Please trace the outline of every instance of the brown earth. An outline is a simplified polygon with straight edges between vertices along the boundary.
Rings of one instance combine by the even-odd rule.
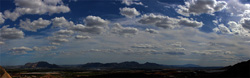
[[[0,78],[12,78],[5,70],[4,68],[0,66]]]

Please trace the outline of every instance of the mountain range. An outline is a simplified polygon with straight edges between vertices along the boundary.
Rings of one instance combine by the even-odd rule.
[[[89,63],[79,66],[82,68],[104,68],[119,69],[152,69],[163,68],[164,66],[159,64],[146,62],[147,63],[141,64],[137,62],[131,61],[130,62],[126,61],[128,62],[114,63],[103,63],[105,64],[101,63]]]
[[[59,68],[59,66],[55,64],[49,64],[48,62],[42,61],[38,61],[40,62],[32,63],[27,63],[23,66],[20,67],[24,68]]]
[[[200,67],[202,66],[192,64],[180,65],[165,65],[154,63],[147,62],[142,64],[139,63],[134,61],[127,61],[119,63],[100,63],[98,62],[90,63],[75,65],[61,65],[51,64],[45,61],[38,61],[40,62],[31,63],[27,63],[24,65],[20,67],[23,68],[75,68],[73,67],[77,68],[92,69],[96,69],[100,68],[105,69],[153,69],[170,68],[177,68],[194,67]]]

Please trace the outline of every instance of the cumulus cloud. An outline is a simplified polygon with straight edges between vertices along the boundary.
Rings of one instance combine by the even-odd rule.
[[[161,15],[156,15],[152,13],[148,14],[149,15],[146,14],[142,15],[141,19],[138,21],[139,23],[146,24],[154,24],[161,21],[162,20],[166,18],[168,18],[168,17]]]
[[[70,30],[60,30],[54,33],[57,35],[70,35],[74,34],[74,31]]]
[[[70,41],[66,38],[72,37],[71,36],[74,32],[71,30],[60,30],[56,32],[52,35],[54,36],[47,37],[48,40],[52,41],[53,44],[51,45],[61,45],[59,44],[65,42],[69,42]]]
[[[45,14],[47,13],[51,15],[51,14],[58,13],[65,13],[70,11],[70,9],[67,5],[66,7],[61,0],[15,0],[14,2],[16,6],[17,6],[13,12],[11,12],[8,10],[7,9],[4,13],[5,17],[11,19],[13,21],[14,21],[19,17],[22,15],[29,14]]]
[[[77,24],[70,27],[69,29],[70,29],[77,32],[87,33],[94,34],[100,34],[105,31],[105,30],[107,27],[109,23],[109,21],[103,19],[97,16],[88,16],[84,19],[85,25],[81,24]]]
[[[71,21],[66,20],[64,17],[56,17],[52,19],[53,27],[69,27],[74,25],[75,24]]]
[[[244,17],[246,16],[249,17],[249,15],[250,5],[248,4],[246,4],[239,1],[241,0],[229,0],[227,1],[228,5],[226,9],[228,10],[226,11],[232,14],[230,15],[236,15]]]
[[[53,49],[57,49],[57,47],[55,46],[44,46],[40,47],[34,46],[33,49],[35,51],[49,51]]]
[[[47,38],[53,42],[58,43],[69,42],[69,40],[64,38],[51,37],[49,37]]]
[[[148,29],[148,27],[145,31],[150,33],[155,34],[159,33],[160,32],[154,29]]]
[[[193,27],[198,28],[203,26],[203,24],[204,23],[200,22],[190,19],[181,17],[180,19],[168,17],[169,16],[158,15],[152,14],[152,13],[148,15],[146,15],[146,14],[142,16],[140,20],[138,22],[142,24],[146,24],[155,25],[155,26],[167,29],[170,29],[182,26],[187,27]]]
[[[192,54],[205,55],[218,55],[222,56],[234,54],[234,53],[230,51],[220,50],[203,50],[201,51],[195,51],[191,52]]]
[[[169,29],[174,28],[176,28],[174,27],[178,25],[176,25],[178,20],[178,19],[173,18],[166,16],[160,15],[156,15],[152,13],[148,15],[145,15],[147,14],[142,15],[141,19],[138,21],[139,23],[144,24],[149,24],[154,25],[158,27],[167,28],[171,28]]]
[[[237,23],[238,22],[233,21],[229,21],[228,23],[229,27],[230,28],[232,33],[235,34],[245,36],[248,34],[249,34],[247,30],[245,30],[245,27],[244,29],[242,25]]]
[[[20,24],[19,25],[21,26],[19,27],[28,31],[38,32],[37,31],[38,29],[42,29],[47,27],[47,26],[51,24],[52,23],[48,20],[45,20],[41,18],[37,19],[39,20],[35,20],[31,22],[30,19],[26,19],[26,21],[20,20]]]
[[[131,27],[124,27],[119,24],[120,23],[115,23],[113,29],[112,27],[113,33],[123,35],[133,35],[137,34],[139,30],[137,28]]]
[[[202,13],[213,14],[215,12],[223,10],[227,5],[228,4],[224,1],[208,0],[189,0],[191,1],[187,1],[186,0],[185,5],[181,5],[177,6],[180,8],[178,9],[177,10],[178,13],[183,15],[185,16],[189,16],[190,14],[197,15],[204,14]]]
[[[0,24],[3,24],[5,21],[4,17],[1,11],[0,14]]]
[[[54,45],[62,45],[60,43],[52,42],[49,44]]]
[[[140,15],[140,11],[139,13],[135,8],[131,8],[125,7],[124,8],[120,8],[120,14],[127,17],[128,18],[132,18],[136,16]]]
[[[149,44],[136,44],[130,47],[135,48],[157,48]]]
[[[87,16],[85,20],[84,18],[84,22],[86,26],[91,27],[103,27],[108,25],[109,23],[109,21],[103,19],[97,16],[93,16],[89,15],[91,16]]]
[[[100,34],[104,31],[104,27],[95,27],[97,26],[92,27],[88,27],[81,24],[78,24],[76,25],[72,27],[71,26],[71,30],[78,32],[88,33],[93,34]]]
[[[249,29],[250,29],[250,18],[242,18],[240,21],[241,24],[244,28]]]
[[[9,50],[13,52],[12,54],[14,55],[27,54],[27,51],[33,51],[33,49],[27,47],[21,46],[23,47],[15,47]]]
[[[11,39],[17,39],[24,38],[24,34],[23,31],[20,30],[15,28],[10,28],[4,27],[0,29],[0,39],[8,39],[6,40]]]
[[[6,43],[1,41],[0,40],[0,45],[4,45]]]
[[[231,34],[231,33],[230,29],[223,24],[219,24],[221,25],[217,25],[219,26],[213,29],[214,32],[219,32],[223,34]]]
[[[5,10],[7,11],[4,11],[4,17],[7,19],[12,19],[10,20],[14,21],[19,17],[22,15],[18,12],[10,12],[9,10]]]
[[[92,37],[88,36],[77,35],[76,34],[75,39],[90,39]]]
[[[181,18],[179,22],[177,23],[182,26],[193,27],[197,27],[198,28],[203,26],[203,22],[200,22],[188,19],[189,18]]]
[[[182,43],[180,42],[176,42],[172,44],[171,45],[171,46],[176,47],[182,47]]]
[[[143,3],[141,2],[136,1],[138,0],[122,0],[122,2],[120,3],[125,4],[128,6],[133,5],[133,4],[136,5],[143,5]]]
[[[240,23],[238,23],[234,21],[229,21],[227,24],[230,26],[226,26],[223,24],[218,25],[218,27],[214,28],[213,31],[216,32],[224,34],[231,34],[243,36],[249,36],[249,32],[242,26],[247,26],[247,23],[244,22],[246,22],[244,17],[243,19],[241,19]]]

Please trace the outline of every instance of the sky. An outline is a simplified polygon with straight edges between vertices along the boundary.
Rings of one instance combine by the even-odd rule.
[[[250,0],[0,0],[0,65],[22,65],[28,62],[47,61],[47,62],[61,65],[70,64],[82,64],[90,62],[97,62],[106,63],[113,62],[136,61],[141,63],[150,62],[171,65],[194,64],[205,66],[223,66],[232,65],[238,62],[249,60],[250,54]]]

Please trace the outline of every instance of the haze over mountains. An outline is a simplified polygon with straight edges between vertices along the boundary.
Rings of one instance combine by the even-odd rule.
[[[134,61],[127,61],[119,63],[103,63],[95,62],[83,64],[73,65],[61,65],[51,64],[47,62],[43,61],[38,61],[40,62],[31,63],[27,63],[24,65],[20,66],[20,68],[75,68],[73,67],[88,69],[98,68],[103,69],[153,69],[170,68],[181,68],[196,67],[200,67],[202,66],[192,64],[178,65],[165,65],[154,63],[147,62],[142,64],[139,63]]]

